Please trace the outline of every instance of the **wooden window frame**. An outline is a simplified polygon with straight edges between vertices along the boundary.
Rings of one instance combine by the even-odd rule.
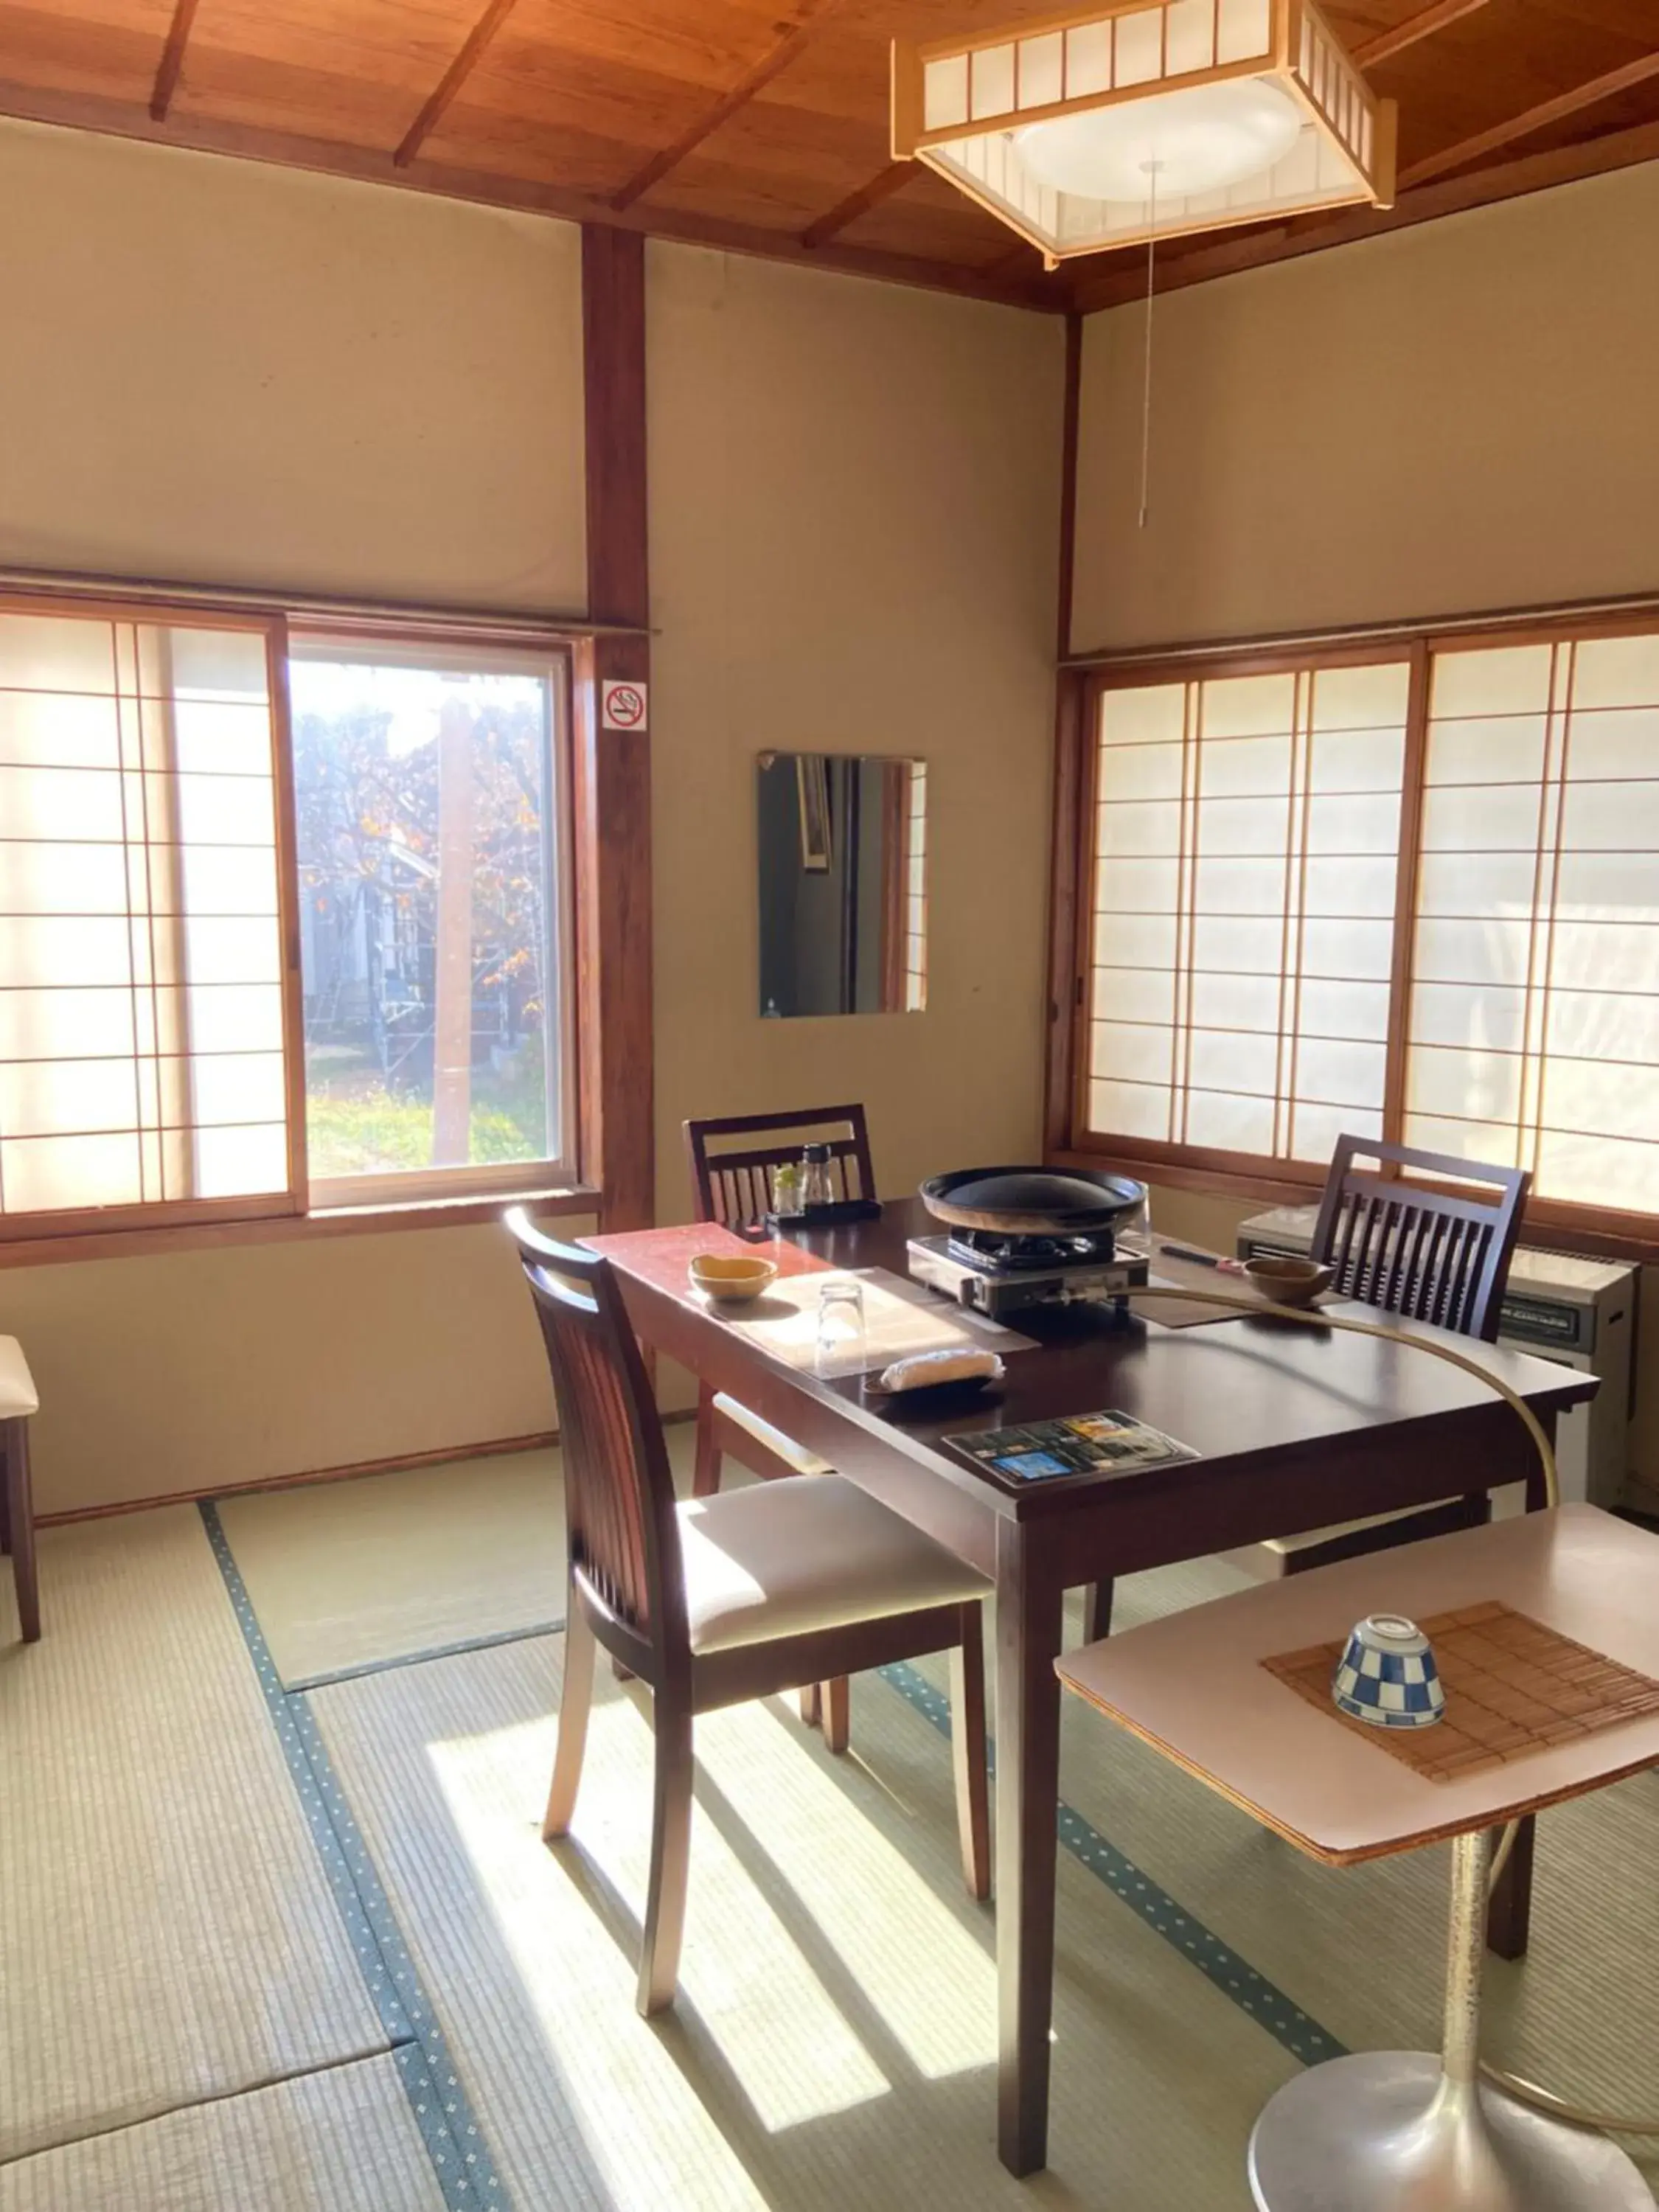
[[[570,1133],[564,1158],[501,1164],[479,1163],[336,1176],[309,1173],[310,1211],[316,1213],[367,1211],[479,1199],[519,1198],[526,1191],[566,1191],[585,1184],[578,1069],[579,1010],[574,946],[576,844],[574,825],[574,665],[571,641],[492,646],[423,631],[419,639],[391,628],[374,633],[354,630],[350,639],[301,617],[289,623],[289,659],[326,660],[334,643],[346,659],[362,664],[369,651],[390,665],[429,664],[544,675],[550,689],[548,767],[555,854],[552,888],[556,900],[548,935],[557,984],[556,1016],[560,1034],[561,1125]],[[291,709],[285,698],[286,751],[293,781]],[[299,859],[297,826],[294,839],[296,896]]]
[[[62,585],[0,586],[0,611],[264,632],[270,690],[289,1156],[289,1189],[248,1198],[173,1201],[0,1218],[0,1267],[240,1244],[493,1222],[508,1202],[529,1202],[540,1215],[615,1219],[618,1163],[638,1158],[650,1124],[626,1109],[639,1095],[637,1057],[632,1093],[620,1077],[617,1038],[605,1030],[607,1006],[629,1009],[631,1048],[637,1055],[641,1024],[629,938],[638,934],[637,884],[641,832],[648,870],[648,816],[637,803],[614,805],[611,732],[601,732],[599,697],[603,672],[613,659],[630,657],[631,640],[571,621],[538,629],[525,623],[413,611],[332,609],[179,595],[140,581],[96,597],[70,578]],[[564,734],[571,927],[562,967],[571,999],[576,1175],[566,1182],[495,1169],[458,1170],[454,1184],[382,1200],[313,1204],[306,1153],[303,1018],[288,659],[290,627],[318,642],[332,635],[439,652],[449,647],[557,657],[568,666]],[[648,970],[643,1002],[643,1034],[649,1040]]]
[[[1142,650],[1061,664],[1057,694],[1049,942],[1049,1032],[1045,1100],[1045,1155],[1053,1164],[1097,1165],[1103,1159],[1144,1180],[1176,1188],[1285,1204],[1310,1203],[1325,1186],[1323,1164],[1091,1132],[1086,1112],[1089,1006],[1097,862],[1093,838],[1098,772],[1100,699],[1108,690],[1145,685],[1366,665],[1389,659],[1410,661],[1382,1115],[1382,1136],[1398,1140],[1403,1120],[1431,667],[1435,653],[1634,635],[1659,635],[1659,598],[1618,604],[1564,607],[1245,644]],[[1528,1237],[1565,1250],[1659,1262],[1659,1217],[1533,1196],[1525,1209]]]

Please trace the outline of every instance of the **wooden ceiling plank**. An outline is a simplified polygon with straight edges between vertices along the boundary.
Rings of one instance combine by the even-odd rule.
[[[1433,0],[1433,3],[1352,49],[1350,58],[1364,70],[1389,58],[1487,4],[1487,0]]]
[[[810,8],[782,28],[782,35],[752,69],[675,142],[654,155],[611,198],[611,206],[617,212],[625,211],[797,58],[817,28]]]
[[[165,121],[179,81],[185,51],[199,0],[177,0],[156,75],[149,104],[150,117],[157,123]]]
[[[1399,182],[1401,191],[1409,191],[1624,91],[1659,74],[1659,51],[1616,69],[1531,108],[1505,122],[1444,149],[1412,165],[1401,173]]]
[[[1392,210],[1349,209],[1298,229],[1282,227],[1249,237],[1237,236],[1163,259],[1157,269],[1159,294],[1363,240],[1659,158],[1659,121],[1528,155],[1498,167],[1430,184],[1403,196]],[[1133,268],[1126,260],[1091,277],[1080,275],[1076,293],[1077,306],[1088,313],[1129,303],[1145,296],[1145,257]]]
[[[394,166],[406,168],[441,119],[513,8],[515,0],[488,0],[483,13],[398,145],[393,156]]]
[[[869,210],[895,193],[921,172],[921,165],[909,160],[893,162],[808,226],[800,234],[799,244],[812,251],[821,247]]]

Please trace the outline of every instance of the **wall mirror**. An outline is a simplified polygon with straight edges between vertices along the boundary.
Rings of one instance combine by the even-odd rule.
[[[780,752],[761,754],[757,766],[758,890],[761,1014],[769,1018],[921,1011],[927,992],[927,769],[924,762],[894,758]]]

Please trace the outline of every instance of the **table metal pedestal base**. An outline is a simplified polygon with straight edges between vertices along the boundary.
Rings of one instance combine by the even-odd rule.
[[[1310,2069],[1279,2091],[1261,2112],[1251,2137],[1249,2168],[1255,2203],[1264,2212],[1651,2212],[1653,2199],[1638,2169],[1622,2150],[1601,2135],[1563,2125],[1486,2085],[1476,2094],[1446,2080],[1440,2057],[1430,2053],[1382,2052],[1344,2057]]]
[[[1248,2170],[1261,2212],[1652,2212],[1653,2199],[1631,2160],[1603,2135],[1566,2126],[1480,2081],[1478,2055],[1480,1995],[1492,1838],[1479,1831],[1453,1838],[1443,2053],[1372,2052],[1325,2063],[1286,2084],[1264,2108],[1251,2137]]]

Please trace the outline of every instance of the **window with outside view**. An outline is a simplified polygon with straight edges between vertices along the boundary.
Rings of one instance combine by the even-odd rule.
[[[563,956],[562,664],[311,641],[296,645],[290,669],[310,1177],[348,1198],[389,1179],[424,1176],[501,1187],[520,1169],[562,1166],[574,1150],[568,1091]]]

